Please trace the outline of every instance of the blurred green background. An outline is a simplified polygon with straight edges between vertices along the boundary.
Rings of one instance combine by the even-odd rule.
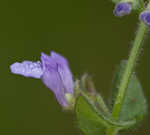
[[[138,15],[134,14],[119,19],[113,16],[112,10],[113,12],[114,4],[108,0],[44,0],[40,1],[36,0],[5,0],[0,2],[0,77],[0,126],[0,134],[5,135],[79,135],[82,133],[77,129],[75,118],[73,114],[67,112],[63,112],[52,93],[48,90],[40,80],[14,75],[10,73],[9,65],[16,61],[31,60],[39,60],[41,51],[48,53],[52,50],[58,52],[67,57],[70,63],[70,66],[75,78],[79,78],[83,73],[88,72],[93,76],[97,88],[107,102],[111,94],[112,77],[117,64],[119,64],[121,59],[127,59],[135,33],[138,22]],[[139,60],[137,66],[137,73],[143,85],[144,91],[149,104],[150,98],[149,84],[150,70],[150,52],[150,39],[147,33],[147,39]],[[134,135],[149,134],[150,116],[148,115],[139,129],[123,134]]]

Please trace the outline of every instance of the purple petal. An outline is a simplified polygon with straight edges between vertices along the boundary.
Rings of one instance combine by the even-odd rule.
[[[73,94],[74,90],[73,91],[74,87],[74,84],[72,74],[70,70],[69,71],[69,67],[65,66],[64,67],[60,66],[58,66],[58,71],[60,75],[62,81],[65,88],[65,92],[68,93],[69,93]]]
[[[59,104],[61,104],[63,106],[67,106],[68,104],[65,97],[64,87],[61,80],[59,75],[57,71],[53,69],[52,70],[46,71],[44,73],[42,77],[42,80],[45,85],[54,92],[55,95],[57,100],[58,100]]]
[[[62,56],[54,52],[52,52],[51,55],[51,57],[55,60],[58,65],[58,71],[60,75],[62,81],[65,88],[65,92],[68,93],[73,93],[73,88],[74,86],[72,74],[69,68],[67,59],[66,59]]]
[[[119,2],[121,3],[116,4],[115,8],[113,12],[115,16],[121,17],[125,15],[130,14],[132,8],[130,3],[124,2]]]
[[[58,72],[58,67],[55,61],[55,59],[54,61],[51,57],[44,54],[43,53],[41,57],[42,65],[44,68],[44,72],[41,78],[42,78],[43,83],[50,89],[53,91],[59,103],[63,106],[67,106],[68,104],[65,97],[65,89],[62,81]]]
[[[50,69],[51,71],[51,67],[53,69],[57,69],[57,63],[49,56],[43,53],[41,53],[41,59],[43,71],[47,69]]]
[[[40,78],[43,73],[42,66],[41,68],[41,63],[39,62],[23,61],[25,62],[19,63],[17,62],[13,64],[10,66],[11,72],[15,74],[19,74],[24,76],[27,77]]]
[[[67,59],[64,58],[64,57],[53,51],[50,53],[52,58],[56,61],[56,63],[64,65],[68,65],[68,63]]]
[[[67,60],[65,58],[54,52],[53,53],[52,51],[51,56],[45,55],[47,54],[42,53],[41,58],[43,70],[44,74],[43,72],[42,78],[43,82],[47,87],[53,91],[58,101],[62,106],[67,106],[68,104],[65,95],[67,93],[71,93],[72,95],[73,91],[74,84],[73,81],[72,74],[69,69]]]

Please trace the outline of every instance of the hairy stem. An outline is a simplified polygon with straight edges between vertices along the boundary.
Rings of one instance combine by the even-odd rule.
[[[136,64],[137,57],[139,56],[140,50],[142,46],[142,42],[144,38],[144,35],[147,29],[146,25],[145,25],[142,21],[139,25],[137,33],[134,41],[133,46],[131,50],[127,64],[121,80],[120,86],[118,92],[117,98],[116,98],[112,113],[112,117],[117,120],[119,117],[121,109],[123,102],[125,96],[129,81],[134,70],[134,68]],[[117,133],[116,134],[116,129],[112,128],[109,128],[107,131],[106,135],[116,135]]]
[[[141,22],[138,29],[136,37],[134,42],[133,47],[130,54],[125,70],[123,74],[122,78],[118,92],[118,93],[115,103],[112,114],[113,118],[117,119],[120,113],[121,108],[126,92],[126,90],[128,86],[129,81],[134,69],[138,55],[139,55],[141,47],[142,47],[142,42],[144,38],[144,35],[146,31],[146,25]]]

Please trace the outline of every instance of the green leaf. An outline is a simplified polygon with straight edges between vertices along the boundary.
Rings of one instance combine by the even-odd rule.
[[[135,125],[135,121],[129,121],[125,122],[115,121],[108,115],[107,116],[103,114],[104,113],[100,111],[99,108],[97,108],[93,101],[88,96],[85,92],[81,91],[81,95],[83,96],[78,97],[77,101],[76,102],[75,109],[78,125],[79,127],[82,131],[84,133],[87,135],[104,135],[104,133],[105,129],[111,127],[115,127],[117,129],[126,129],[132,126],[133,125]]]
[[[142,87],[139,80],[137,79],[136,74],[137,73],[133,73],[133,74],[130,80],[127,90],[126,94],[122,107],[120,115],[120,120],[123,121],[127,121],[135,119],[137,120],[137,123],[141,121],[144,117],[147,112],[147,105],[146,100],[144,96]],[[114,85],[113,90],[113,102],[114,104],[114,100],[117,94],[118,89],[120,85],[120,81],[126,65],[126,61],[122,61],[119,67],[118,68],[114,78],[113,85]]]
[[[103,123],[102,119],[94,112],[87,102],[86,102],[82,96],[80,96],[77,100],[77,102],[75,108],[77,120],[79,128],[80,128],[85,135],[104,135],[105,127],[105,123]]]

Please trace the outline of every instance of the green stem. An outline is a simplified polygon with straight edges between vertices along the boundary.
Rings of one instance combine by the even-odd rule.
[[[117,98],[116,98],[112,113],[112,117],[117,120],[119,117],[122,105],[126,92],[130,78],[134,70],[134,66],[135,68],[137,58],[140,52],[140,50],[142,46],[142,42],[144,38],[144,35],[147,29],[146,25],[142,22],[141,22],[138,29],[133,45],[133,49],[132,47],[129,57],[128,62],[127,64],[121,80],[120,86],[118,92]],[[106,135],[116,135],[116,129],[113,128],[109,128],[107,131]]]
[[[117,119],[120,113],[121,108],[126,92],[126,90],[128,86],[129,81],[134,69],[138,55],[139,55],[141,47],[142,47],[142,42],[144,38],[144,35],[146,31],[146,27],[147,28],[143,22],[141,22],[139,26],[139,29],[138,29],[136,37],[134,42],[133,47],[130,54],[127,65],[126,66],[125,70],[123,74],[122,78],[118,92],[118,93],[115,103],[112,114],[113,118]]]

